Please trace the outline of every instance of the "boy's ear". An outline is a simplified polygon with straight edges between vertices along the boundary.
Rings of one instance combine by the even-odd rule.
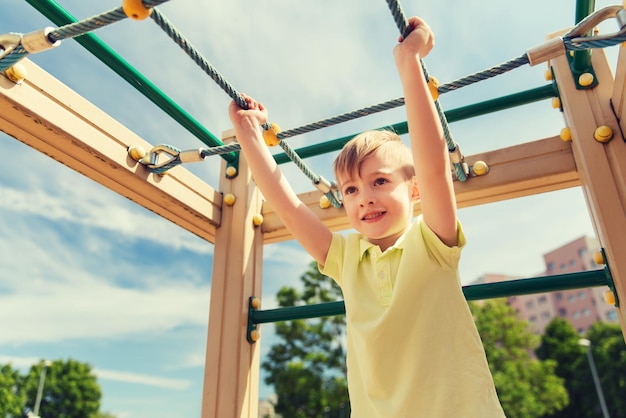
[[[420,196],[419,194],[419,190],[417,182],[415,175],[412,179],[411,190],[411,196],[414,201],[415,201],[419,200]]]

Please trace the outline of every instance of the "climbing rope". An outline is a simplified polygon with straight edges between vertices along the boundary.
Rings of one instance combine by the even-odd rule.
[[[558,38],[531,50],[518,57],[479,72],[474,73],[437,87],[437,93],[443,94],[498,76],[527,64],[534,65],[563,54],[567,51],[578,51],[593,48],[603,48],[616,45],[626,41],[624,10],[621,6],[610,6],[594,13],[582,21],[562,38]],[[404,105],[404,98],[397,98],[291,129],[279,132],[276,137],[281,140],[398,107]],[[153,14],[153,18],[185,51],[197,63],[232,97],[235,92],[213,67],[204,60],[198,52],[158,13]],[[617,17],[619,29],[617,33],[600,36],[583,36],[594,26],[610,17]],[[239,143],[189,151],[199,155],[198,162],[208,156],[240,151]],[[394,19],[402,34],[408,30],[403,11],[397,1],[387,0]],[[156,172],[165,171],[180,163],[176,158],[161,164],[153,164],[148,168]],[[461,164],[462,157],[455,143],[451,140],[453,146],[451,155],[453,163]],[[455,174],[465,175],[465,168],[456,170]],[[298,155],[288,150],[287,156]],[[438,112],[442,112],[437,101]],[[441,122],[445,128],[447,123]]]
[[[463,164],[463,158],[452,136],[443,110],[436,97],[434,102],[437,113],[439,117],[448,148],[448,150],[451,154],[452,165],[457,179],[462,182],[467,180],[469,172],[466,165]],[[387,3],[396,24],[404,40],[408,36],[411,31],[405,14],[399,1],[395,0],[387,0]],[[420,58],[420,62],[426,81],[429,82],[431,78],[423,61]]]
[[[446,84],[430,87],[434,97],[502,74],[526,64],[535,65],[570,51],[577,51],[613,46],[626,41],[626,12],[622,6],[610,6],[593,13],[585,18],[562,38],[557,38],[516,58],[499,65]],[[50,28],[24,35],[16,33],[0,35],[0,71],[4,71],[29,54],[56,47],[63,39],[75,37],[129,17],[129,11],[121,7],[85,20],[60,27],[56,29]],[[315,185],[326,193],[330,193],[329,199],[334,206],[340,205],[335,185],[314,174],[283,139],[298,135],[404,105],[404,98],[399,98],[336,116],[276,134],[279,143],[287,155]],[[124,5],[144,15],[140,17],[130,14],[132,18],[138,19],[150,16],[240,107],[247,108],[247,104],[243,98],[166,19],[155,7],[169,0],[124,0]],[[147,161],[142,161],[151,172],[163,173],[175,166],[185,162],[200,161],[210,155],[224,154],[241,150],[238,143],[189,151],[181,151],[171,145],[161,145],[154,147]],[[434,100],[442,123],[457,178],[463,181],[468,170],[462,167],[462,156],[453,140],[438,101]],[[405,38],[411,32],[405,15],[398,0],[386,0],[401,35]],[[614,17],[618,20],[619,31],[613,34],[588,36],[589,32],[601,22]],[[423,62],[422,66],[426,80],[432,80]],[[167,154],[169,159],[159,163],[159,154]],[[270,129],[266,123],[265,129]]]
[[[152,20],[202,69],[219,85],[238,106],[244,109],[248,109],[248,105],[243,97],[202,55],[157,9],[153,9],[151,16]],[[277,135],[278,143],[284,151],[299,169],[311,180],[313,184],[325,194],[333,206],[341,208],[341,201],[336,184],[330,182],[321,176],[315,174],[290,146]],[[183,163],[179,155],[173,155],[169,152],[173,148],[165,145],[165,148],[159,149],[157,153],[151,152],[151,163],[147,166],[152,172],[161,173],[166,171],[174,166]],[[169,154],[170,159],[163,164],[155,164],[159,153]],[[226,149],[236,150],[237,143],[230,146],[219,147],[221,154]],[[197,156],[202,160],[208,153],[200,151]],[[262,128],[266,130],[271,128],[267,122]]]
[[[22,34],[12,33],[0,36],[0,71],[6,70],[30,54],[43,51],[58,46],[62,40],[79,36],[127,18],[128,16],[122,6],[76,23],[69,24],[55,29],[49,28],[27,34]],[[170,0],[141,0],[142,4],[147,10]]]

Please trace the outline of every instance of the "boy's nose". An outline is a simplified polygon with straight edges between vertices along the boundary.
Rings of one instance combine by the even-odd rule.
[[[370,193],[363,193],[361,197],[361,205],[364,206],[373,205],[375,201],[374,196]]]

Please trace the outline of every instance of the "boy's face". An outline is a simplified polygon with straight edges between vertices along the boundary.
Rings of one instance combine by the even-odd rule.
[[[367,237],[371,243],[379,245],[382,251],[393,245],[396,241],[407,229],[413,214],[413,205],[419,197],[415,181],[404,177],[396,159],[379,150],[375,152],[362,162],[360,172],[355,171],[340,180],[344,206],[351,226]]]

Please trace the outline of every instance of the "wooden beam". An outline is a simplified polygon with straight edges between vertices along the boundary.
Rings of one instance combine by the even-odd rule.
[[[254,184],[245,160],[240,159],[238,176],[229,180],[225,176],[226,163],[222,161],[221,191],[236,195],[237,199],[232,206],[224,205],[222,226],[218,228],[214,254],[211,287],[211,298],[201,418],[215,418],[230,417],[234,418],[253,417],[258,415],[258,396],[260,361],[259,343],[252,344],[247,341],[248,301],[250,296],[261,296],[263,239],[261,229],[253,225],[253,217],[261,211],[262,198]]]
[[[487,175],[471,178],[464,182],[455,182],[455,192],[459,207],[467,207],[577,186],[580,184],[570,144],[563,141],[557,136],[467,157],[466,160],[470,165],[477,161],[485,161],[491,169]],[[337,208],[321,209],[318,203],[322,194],[317,190],[298,195],[300,199],[311,208],[326,225],[333,230],[342,230],[350,228],[345,212]],[[266,243],[276,242],[293,239],[271,207],[266,202],[263,207],[264,224],[263,229]],[[416,205],[416,215],[420,210],[419,205]]]
[[[591,89],[577,90],[573,80],[568,61],[564,56],[552,61],[552,66],[559,88],[564,118],[572,133],[572,146],[584,193],[596,234],[606,254],[620,303],[618,314],[624,335],[626,336],[626,149],[626,143],[620,132],[619,122],[611,106],[611,100],[619,109],[620,114],[624,114],[623,105],[625,92],[623,82],[624,73],[622,56],[619,69],[622,79],[615,82],[603,49],[595,49],[592,54],[592,64],[599,85]],[[603,143],[594,140],[594,133],[599,126],[608,126],[615,135],[609,142]]]
[[[127,155],[127,146],[134,145],[150,150],[152,146],[27,59],[22,61],[28,72],[27,80],[17,85],[0,74],[0,130],[39,151],[195,234],[211,242],[215,242],[215,229],[220,223],[222,195],[182,167],[175,167],[166,176],[153,175]]]

